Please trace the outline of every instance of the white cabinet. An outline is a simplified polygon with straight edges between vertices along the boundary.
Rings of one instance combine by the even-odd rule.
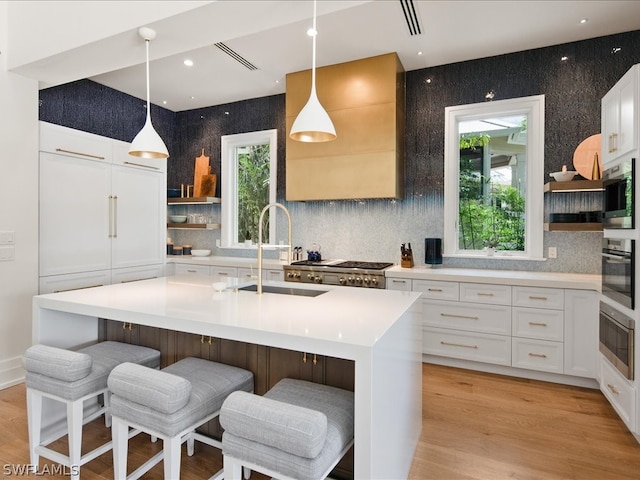
[[[206,265],[181,264],[180,264],[174,264],[174,271],[175,275],[193,274],[206,275],[210,275],[210,267]]]
[[[117,278],[131,279],[137,275],[127,268],[153,265],[162,267],[165,259],[165,223],[164,200],[166,188],[166,160],[155,160],[156,164],[147,164],[148,160],[129,161],[127,143],[47,123],[40,122],[39,216],[39,276],[45,277],[115,269]]]
[[[209,274],[213,277],[213,281],[222,281],[222,282],[226,281],[230,278],[236,278],[238,275],[238,271],[237,267],[219,266],[211,266]]]
[[[596,371],[598,324],[598,292],[594,290],[580,290],[519,285],[510,285],[506,282],[494,284],[387,277],[387,289],[422,292],[423,354],[453,359],[480,362],[475,368],[483,370],[482,363],[595,379],[597,375]],[[511,375],[518,372],[512,369]]]
[[[636,398],[637,392],[634,386],[615,369],[603,355],[600,358],[601,374],[600,383],[601,390],[624,422],[632,432],[636,431]]]
[[[637,114],[639,83],[638,79],[640,64],[633,66],[602,99],[602,149],[603,163],[605,164],[637,148],[638,144],[637,131],[638,121]]]

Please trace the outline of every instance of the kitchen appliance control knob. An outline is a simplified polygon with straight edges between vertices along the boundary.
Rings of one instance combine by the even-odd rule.
[[[300,272],[294,272],[293,277],[297,279],[301,278],[301,276]]]
[[[350,276],[349,278],[348,276],[348,281],[349,283],[353,283],[354,282],[354,278]]]
[[[372,280],[368,277],[364,277],[364,282],[367,286],[370,282]]]
[[[371,279],[371,283],[374,285],[378,285],[379,281],[377,277],[374,277]]]
[[[341,285],[345,285],[347,281],[344,277],[340,277],[339,280],[339,284]]]
[[[362,278],[360,277],[356,277],[355,281],[356,281],[357,284],[362,284]]]
[[[310,273],[307,275],[307,279],[313,281],[315,278],[314,274]]]
[[[314,279],[315,283],[322,283],[322,277],[320,276],[316,276]]]
[[[287,274],[287,278],[294,278],[294,273],[292,272],[288,272]]]

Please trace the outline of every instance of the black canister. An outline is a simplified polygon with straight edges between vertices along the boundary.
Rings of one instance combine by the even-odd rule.
[[[192,245],[183,245],[183,255],[191,255],[192,247]]]
[[[442,254],[442,240],[439,238],[425,238],[425,264],[438,265],[443,263]]]
[[[179,246],[175,246],[173,249],[173,255],[182,255],[183,253],[183,247]]]

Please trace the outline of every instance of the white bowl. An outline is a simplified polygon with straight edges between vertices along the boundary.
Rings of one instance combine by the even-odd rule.
[[[172,223],[182,223],[186,222],[187,218],[187,216],[185,215],[170,215],[169,218]]]
[[[213,282],[212,285],[215,291],[217,292],[221,292],[227,289],[227,282]]]
[[[554,179],[554,180],[558,182],[562,182],[571,181],[577,173],[576,171],[560,171],[562,172],[558,172],[550,173],[550,174]]]
[[[208,256],[211,252],[211,250],[207,249],[192,249],[191,251],[191,255],[194,256],[198,257]]]

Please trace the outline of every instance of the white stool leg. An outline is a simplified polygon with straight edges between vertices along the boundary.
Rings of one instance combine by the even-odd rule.
[[[181,439],[179,435],[163,441],[164,445],[164,479],[180,479],[181,448]]]
[[[35,473],[39,467],[39,456],[36,452],[36,447],[40,444],[41,432],[42,410],[42,395],[38,392],[27,387],[26,393],[28,425],[29,441],[30,461]]]
[[[195,447],[195,441],[194,432],[190,432],[188,435],[187,442],[187,455],[189,456],[193,456]]]
[[[251,469],[247,467],[243,467],[243,476],[245,480],[249,480],[250,476],[251,476],[252,470]]]
[[[231,458],[226,455],[223,455],[224,480],[241,480],[242,476],[242,466],[238,460]]]
[[[113,445],[112,444],[113,452],[114,474],[114,480],[126,480],[127,474],[128,438],[128,425],[122,420],[116,417],[112,417],[112,425],[111,430]]]
[[[78,400],[67,403],[67,419],[68,431],[69,459],[72,475],[72,480],[78,480],[81,455],[83,418],[83,404],[82,400]]]

